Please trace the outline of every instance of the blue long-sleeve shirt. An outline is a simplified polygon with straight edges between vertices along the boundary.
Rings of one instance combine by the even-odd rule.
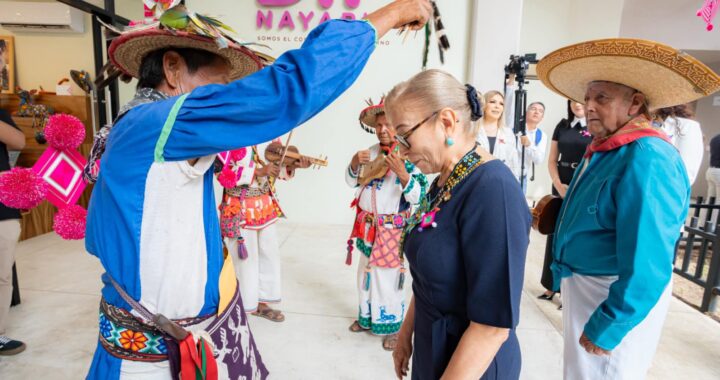
[[[86,250],[99,258],[106,272],[119,283],[130,296],[152,312],[176,319],[217,313],[219,301],[219,281],[223,260],[221,237],[214,199],[212,164],[216,153],[253,145],[276,138],[303,123],[326,107],[353,83],[360,74],[375,47],[376,33],[368,22],[335,20],[324,23],[311,32],[302,48],[285,53],[271,66],[249,76],[225,85],[209,85],[197,88],[189,94],[135,107],[117,122],[109,135],[99,177],[90,201],[86,238]],[[88,379],[117,379],[121,361],[98,346]],[[110,304],[130,309],[105,278],[104,297]],[[101,334],[112,335],[107,326],[101,324]],[[193,166],[186,160],[200,158]]]
[[[570,185],[558,219],[553,249],[553,271],[555,290],[559,289],[561,279],[575,274],[591,276],[618,276],[618,280],[611,285],[608,298],[596,309],[585,326],[584,332],[594,344],[609,351],[619,344],[626,334],[643,320],[656,303],[671,279],[674,247],[688,211],[690,196],[690,186],[683,162],[678,152],[670,143],[655,137],[645,137],[612,151],[594,153],[584,171],[578,169]],[[586,164],[584,159],[579,168]]]

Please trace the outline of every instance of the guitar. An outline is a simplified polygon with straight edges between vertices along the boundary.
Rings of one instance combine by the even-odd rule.
[[[361,187],[364,187],[374,180],[383,178],[387,175],[389,168],[386,163],[386,154],[380,153],[374,160],[366,164],[360,166],[358,177],[358,182]],[[396,143],[390,147],[390,151],[398,152],[399,148]]]
[[[561,197],[549,194],[543,197],[535,206],[531,211],[533,220],[532,227],[540,233],[544,235],[548,235],[554,233],[557,218],[559,214],[563,201]]]

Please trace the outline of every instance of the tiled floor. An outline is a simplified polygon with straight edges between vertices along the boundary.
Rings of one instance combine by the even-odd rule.
[[[274,379],[394,379],[391,355],[381,349],[381,339],[367,334],[353,334],[347,331],[356,311],[354,283],[355,269],[344,266],[345,246],[349,226],[307,226],[281,225],[284,283],[284,300],[282,307],[287,316],[286,322],[279,324],[251,317],[252,328],[261,351]],[[11,310],[9,334],[28,343],[28,350],[18,356],[0,358],[0,379],[77,379],[85,377],[97,339],[97,309],[99,297],[101,267],[96,259],[84,252],[82,242],[64,242],[51,233],[22,243],[17,257],[23,304]],[[649,379],[720,379],[720,324],[674,299]],[[525,294],[522,303],[521,323],[518,332],[523,352],[523,379],[561,379],[562,339],[560,333],[561,315],[554,304],[536,300],[534,296],[540,293],[539,277],[544,249],[544,239],[534,234],[527,262]]]

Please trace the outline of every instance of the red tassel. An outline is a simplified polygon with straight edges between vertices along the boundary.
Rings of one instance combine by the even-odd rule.
[[[181,380],[189,379],[218,380],[218,367],[211,348],[208,343],[202,337],[196,345],[192,335],[188,335],[179,345],[180,350]],[[203,371],[203,366],[206,369]]]

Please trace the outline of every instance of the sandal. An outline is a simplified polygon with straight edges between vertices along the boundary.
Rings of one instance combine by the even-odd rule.
[[[394,335],[389,335],[384,338],[383,341],[382,346],[383,344],[383,349],[387,351],[393,351],[396,347],[398,342],[398,338],[397,334],[392,334]]]
[[[265,308],[260,308],[251,314],[253,315],[267,319],[273,322],[283,322],[285,319],[285,317],[281,311],[273,309],[268,306],[263,307]]]
[[[357,320],[355,321],[354,321],[352,325],[348,328],[350,332],[357,333],[362,332],[366,331],[366,330],[362,328]]]

